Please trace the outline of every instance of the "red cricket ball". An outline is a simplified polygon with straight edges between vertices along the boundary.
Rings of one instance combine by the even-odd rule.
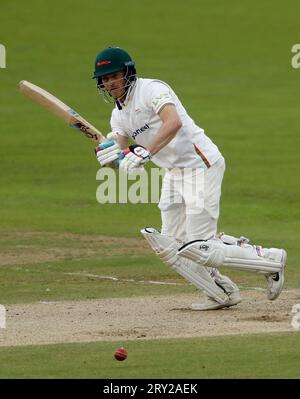
[[[127,358],[128,354],[127,350],[123,347],[120,347],[116,349],[114,353],[114,356],[116,360],[121,361],[125,360]]]

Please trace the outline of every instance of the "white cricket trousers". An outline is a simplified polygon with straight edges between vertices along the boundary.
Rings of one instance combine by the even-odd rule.
[[[225,161],[222,156],[217,162],[207,169],[200,168],[198,169],[185,168],[181,169],[177,168],[167,170],[163,180],[160,200],[158,205],[161,211],[162,226],[161,233],[174,238],[183,242],[200,239],[206,240],[212,238],[217,232],[217,226],[219,215],[219,208],[221,193],[221,187],[225,169]]]

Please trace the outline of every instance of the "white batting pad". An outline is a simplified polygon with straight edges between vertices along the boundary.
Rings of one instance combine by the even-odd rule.
[[[238,245],[227,245],[218,238],[215,239],[204,241],[199,240],[193,241],[182,246],[178,251],[179,256],[193,261],[205,267],[225,267],[247,271],[260,272],[266,274],[281,272],[284,267],[286,255],[285,250],[274,248],[267,249],[260,246],[246,244]]]
[[[223,289],[217,285],[207,269],[187,259],[181,258],[177,255],[177,251],[181,244],[174,239],[162,234],[153,228],[144,228],[141,232],[151,247],[162,260],[179,274],[199,289],[203,290],[208,296],[214,298],[218,303],[222,304],[228,301],[228,296]]]

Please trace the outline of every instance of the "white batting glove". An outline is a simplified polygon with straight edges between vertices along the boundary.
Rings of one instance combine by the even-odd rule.
[[[130,173],[133,169],[143,167],[144,164],[148,162],[151,158],[151,154],[147,149],[142,146],[138,145],[131,145],[126,149],[122,151],[120,156],[119,159],[121,159],[120,162],[119,166],[121,170],[125,171],[126,173]]]
[[[98,145],[95,150],[96,155],[97,159],[101,166],[104,166],[119,158],[119,156],[121,152],[121,150],[119,146],[114,140],[110,139],[109,139],[104,142]],[[107,137],[109,136],[108,134]]]

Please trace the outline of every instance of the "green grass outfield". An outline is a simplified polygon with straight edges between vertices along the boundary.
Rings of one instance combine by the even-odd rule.
[[[7,378],[100,378],[104,379],[117,378],[211,378],[300,378],[299,362],[300,358],[300,347],[299,334],[295,332],[282,334],[258,334],[241,336],[219,337],[195,339],[163,340],[132,342],[127,343],[128,357],[125,361],[117,362],[112,355],[119,342],[33,346],[9,348],[2,348],[0,354],[0,376]]]
[[[299,161],[300,141],[299,97],[300,69],[292,69],[292,45],[299,42],[299,1],[230,1],[192,0],[141,1],[135,0],[107,2],[92,0],[83,3],[79,0],[23,1],[2,0],[0,4],[0,43],[6,46],[8,68],[0,70],[0,258],[16,256],[16,260],[0,266],[0,304],[54,300],[95,298],[192,292],[190,285],[174,286],[149,286],[122,284],[117,291],[112,282],[101,282],[75,273],[105,273],[122,278],[149,279],[183,282],[151,253],[114,253],[114,246],[93,246],[91,254],[74,237],[57,240],[59,234],[97,235],[133,238],[140,237],[139,230],[148,224],[160,228],[160,216],[156,204],[111,204],[101,205],[96,202],[96,174],[98,167],[93,152],[93,145],[75,131],[18,92],[17,85],[20,80],[26,79],[50,91],[103,131],[108,132],[111,107],[99,99],[92,78],[94,58],[97,52],[109,45],[125,47],[136,61],[139,76],[165,80],[173,87],[191,116],[217,144],[225,157],[227,166],[223,189],[219,230],[232,234],[249,236],[254,243],[286,248],[289,254],[285,288],[300,288],[299,203]],[[299,378],[299,334],[295,333],[138,342],[128,342],[130,356],[126,362],[118,363],[111,358],[115,343],[99,343],[0,348],[0,378],[34,377],[107,378],[171,377],[186,378]],[[243,287],[262,284],[256,275],[230,271],[231,276]],[[22,256],[44,252],[49,255],[53,252],[64,254],[57,259],[23,262]],[[29,235],[40,232],[40,238]]]

